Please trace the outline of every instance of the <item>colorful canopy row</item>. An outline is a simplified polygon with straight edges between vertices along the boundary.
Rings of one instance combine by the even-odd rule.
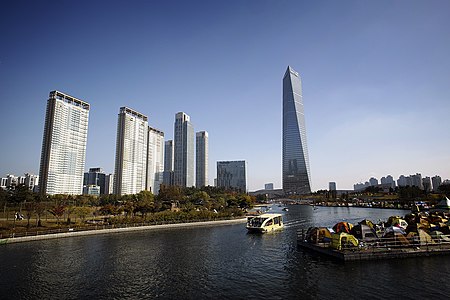
[[[334,225],[333,228],[319,227],[310,227],[306,235],[306,240],[311,243],[330,243],[331,247],[337,249],[341,249],[342,245],[355,246],[362,242],[367,243],[377,243],[381,241],[387,242],[390,238],[394,241],[393,246],[398,244],[405,245],[411,244],[416,246],[420,245],[431,244],[437,242],[450,242],[449,220],[443,215],[429,215],[421,213],[419,214],[407,214],[404,219],[398,216],[392,216],[384,223],[375,224],[371,221],[366,219],[355,225],[348,222],[340,222]]]

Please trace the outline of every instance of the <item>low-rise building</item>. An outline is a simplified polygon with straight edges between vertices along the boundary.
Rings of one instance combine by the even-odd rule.
[[[84,195],[88,195],[99,196],[100,194],[100,186],[96,185],[88,185],[83,187],[83,193]]]
[[[336,186],[336,182],[329,182],[329,191],[335,191],[337,190]]]
[[[24,176],[16,176],[12,174],[8,174],[4,177],[0,179],[0,188],[5,189],[9,187],[15,187],[19,185],[24,185],[28,187],[31,191],[37,192],[39,181],[39,176],[28,173],[25,173]]]
[[[266,184],[265,185],[265,190],[273,190],[274,188],[274,187],[273,183],[268,183]]]
[[[220,187],[236,189],[246,193],[247,189],[246,161],[217,161],[217,186]]]

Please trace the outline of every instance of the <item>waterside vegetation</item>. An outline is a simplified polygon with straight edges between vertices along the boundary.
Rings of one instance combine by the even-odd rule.
[[[38,234],[71,230],[84,230],[102,225],[141,225],[181,223],[186,222],[219,220],[236,218],[244,215],[244,211],[254,205],[256,198],[243,193],[210,186],[199,188],[192,187],[186,188],[171,186],[162,186],[158,195],[154,195],[148,191],[142,191],[137,194],[120,196],[116,195],[103,195],[99,197],[84,195],[59,195],[45,196],[32,192],[24,186],[18,186],[13,189],[5,190],[0,190],[0,203],[4,211],[0,214],[0,238],[27,234],[27,232]]]
[[[369,187],[362,191],[352,192],[337,193],[337,191],[320,190],[307,196],[301,198],[316,205],[327,206],[353,206],[364,207],[387,208],[392,208],[411,209],[418,203],[422,203],[430,208],[446,197],[450,197],[450,185],[440,185],[438,192],[428,192],[419,188],[414,186],[398,187],[394,189],[384,190],[378,187]]]

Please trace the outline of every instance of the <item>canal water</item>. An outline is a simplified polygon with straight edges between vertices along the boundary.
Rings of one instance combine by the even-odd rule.
[[[285,214],[286,229],[278,233],[261,235],[247,234],[244,224],[198,228],[188,228],[99,235],[5,245],[0,246],[0,299],[156,299],[245,299],[359,299],[363,298],[376,299],[396,298],[401,299],[446,299],[450,293],[450,256],[414,258],[393,260],[344,263],[312,254],[296,247],[296,233],[298,229],[321,225],[331,226],[339,221],[356,222],[366,218],[376,221],[394,215],[404,215],[405,211],[357,208],[296,206],[292,205]],[[273,206],[272,212],[281,212],[281,207]]]

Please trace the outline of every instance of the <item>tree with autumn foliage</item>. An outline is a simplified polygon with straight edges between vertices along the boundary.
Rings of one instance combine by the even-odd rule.
[[[62,218],[66,209],[66,206],[62,204],[57,204],[47,211],[50,212],[57,220],[58,227],[60,224],[60,222],[61,216]]]

